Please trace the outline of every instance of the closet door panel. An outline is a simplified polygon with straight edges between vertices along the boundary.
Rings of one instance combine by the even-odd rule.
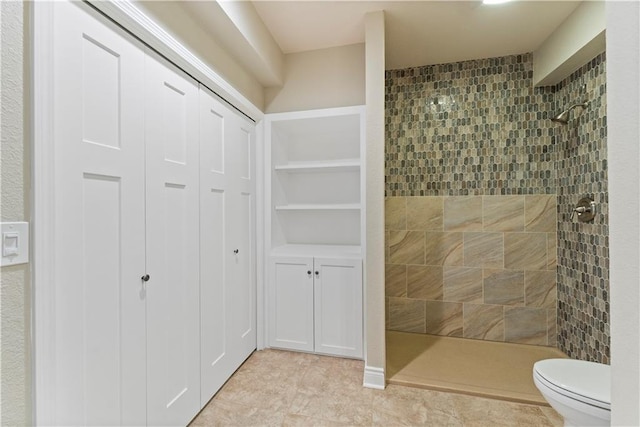
[[[229,110],[206,90],[200,89],[200,96],[200,234],[200,238],[201,340],[201,406],[204,406],[225,382],[241,362],[234,359],[235,355],[230,344],[231,335],[228,331],[232,324],[231,313],[232,312],[230,286],[226,264],[230,251],[227,244],[228,234],[226,223],[228,209],[228,182],[225,165],[225,130],[227,126]]]
[[[206,89],[200,88],[200,151],[201,201],[200,205],[201,221],[201,354],[202,386],[201,405],[205,404],[256,347],[255,306],[255,287],[254,216],[252,171],[253,163],[254,125],[221,101]]]
[[[199,200],[198,91],[196,83],[148,50],[145,62],[146,94],[145,98],[146,180],[147,273],[151,276],[147,286],[147,324],[148,422],[152,425],[187,425],[200,408],[199,257]]]
[[[231,330],[234,347],[243,361],[256,347],[256,292],[255,265],[255,203],[254,199],[255,195],[253,175],[255,133],[253,124],[235,114],[230,117],[227,136],[228,140],[226,146],[228,157],[230,210],[228,214],[229,244],[233,250],[228,259],[229,278],[231,283],[231,304],[234,316]]]
[[[54,128],[55,210],[53,227],[56,235],[53,257],[56,268],[53,286],[56,297],[56,380],[55,425],[144,425],[146,421],[145,301],[141,276],[144,272],[144,166],[143,87],[144,54],[141,46],[117,28],[97,18],[95,12],[71,3],[56,3],[54,7]]]

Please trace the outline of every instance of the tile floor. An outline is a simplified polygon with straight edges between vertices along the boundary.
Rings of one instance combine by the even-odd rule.
[[[194,420],[191,426],[367,426],[497,426],[562,426],[562,420],[551,408],[394,385],[389,385],[384,391],[362,388],[363,362],[353,360],[274,350],[264,350],[253,354],[232,377]]]

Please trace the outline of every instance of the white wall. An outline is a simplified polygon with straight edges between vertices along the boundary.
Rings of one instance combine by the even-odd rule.
[[[584,1],[545,41],[533,54],[534,77],[534,86],[545,86],[557,84],[595,56],[605,50],[605,1]]]
[[[365,104],[365,44],[357,44],[345,46],[284,55],[284,86],[265,89],[265,113],[299,111],[321,108],[361,105]]]
[[[188,48],[211,68],[215,71],[257,107],[262,110],[264,106],[263,86],[247,71],[243,68],[183,9],[179,1],[135,1],[136,6]]]
[[[640,426],[640,250],[640,107],[640,4],[636,2],[607,2],[606,9],[607,37],[607,91],[609,200],[610,222],[610,281],[612,408],[612,425]]]
[[[367,381],[367,370],[379,370],[382,374],[382,384],[384,388],[384,372],[386,363],[385,344],[385,310],[384,287],[385,273],[384,250],[385,235],[384,228],[385,124],[385,22],[383,11],[368,13],[365,18],[366,62],[366,162],[367,177],[366,190],[366,233],[365,296],[365,334],[366,338],[365,385]]]
[[[1,108],[0,131],[1,136],[0,215],[2,221],[29,221],[29,180],[30,169],[28,136],[25,104],[29,101],[29,93],[25,76],[28,55],[26,17],[28,3],[13,1],[9,2],[1,1],[0,5],[1,25]],[[0,425],[27,425],[31,423],[30,350],[30,278],[28,264],[10,267],[3,267],[0,272],[0,344]]]
[[[252,50],[260,59],[264,69],[270,76],[270,80],[274,86],[283,84],[284,67],[284,56],[278,45],[257,12],[252,2],[246,1],[225,1],[218,4],[240,32],[247,43],[251,46]],[[270,85],[263,82],[264,87]]]

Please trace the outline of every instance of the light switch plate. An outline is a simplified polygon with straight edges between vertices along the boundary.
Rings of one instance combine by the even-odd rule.
[[[1,223],[0,242],[2,249],[1,267],[22,264],[29,262],[29,223],[25,222],[5,222]]]

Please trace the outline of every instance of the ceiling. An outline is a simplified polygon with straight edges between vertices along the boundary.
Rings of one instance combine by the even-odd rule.
[[[284,54],[346,45],[364,42],[364,16],[367,12],[385,10],[386,44],[386,69],[393,69],[507,55],[534,51],[579,5],[580,1],[520,1],[499,5],[484,5],[479,1],[316,1],[312,0],[284,1],[254,0],[253,5]]]

